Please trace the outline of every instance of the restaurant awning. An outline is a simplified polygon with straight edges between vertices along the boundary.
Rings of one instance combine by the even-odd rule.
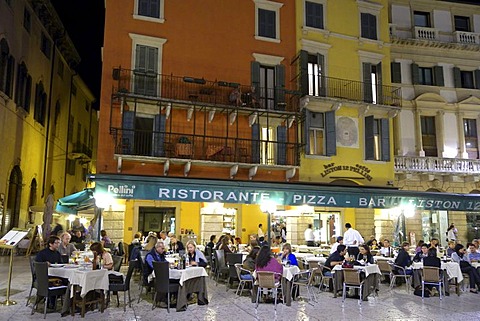
[[[261,204],[268,201],[281,205],[292,205],[299,206],[304,205],[328,207],[357,208],[375,208],[384,209],[402,206],[411,206],[421,210],[480,211],[480,194],[465,194],[422,192],[400,190],[391,188],[357,187],[350,187],[302,183],[263,182],[205,179],[198,179],[171,177],[158,177],[98,174],[90,177],[95,183],[95,198],[109,198],[155,200],[198,202],[213,202],[255,204]]]
[[[77,214],[78,211],[80,211],[92,208],[95,206],[95,202],[94,193],[93,189],[88,188],[76,193],[71,194],[59,199],[56,206],[56,211],[58,212],[70,214]]]

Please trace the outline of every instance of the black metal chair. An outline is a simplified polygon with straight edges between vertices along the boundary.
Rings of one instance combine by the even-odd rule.
[[[134,261],[129,261],[129,264],[127,274],[122,283],[110,283],[109,285],[109,289],[107,295],[108,299],[110,296],[110,291],[114,292],[114,295],[116,292],[117,300],[117,308],[119,305],[119,299],[118,292],[124,292],[124,311],[126,311],[126,294],[128,291],[128,299],[129,307],[131,307],[130,285],[131,278],[136,267],[136,261],[132,260]]]
[[[155,287],[155,292],[153,301],[152,310],[156,308],[156,302],[158,293],[165,293],[167,296],[167,310],[169,314],[170,302],[170,293],[178,293],[179,287],[179,283],[170,283],[169,272],[169,262],[158,262],[154,261],[153,266],[155,275],[155,279],[154,283]]]
[[[228,276],[229,274],[229,269],[226,264],[224,250],[216,250],[214,251],[215,269],[215,277],[216,285],[218,285],[219,279],[221,275]]]
[[[44,319],[46,318],[47,306],[48,300],[53,297],[62,297],[66,292],[67,286],[63,285],[59,286],[49,286],[48,270],[48,262],[34,262],[34,265],[37,283],[37,297],[36,302],[32,305],[32,309],[31,314],[33,315],[38,304],[44,298]]]
[[[121,272],[120,271],[122,264],[123,260],[123,256],[113,255],[112,254],[113,264],[113,270],[117,272]]]
[[[232,283],[236,281],[240,282],[235,265],[235,264],[242,263],[243,255],[244,254],[234,253],[227,253],[226,256],[226,265],[228,268],[228,277],[226,285],[226,290],[227,292],[230,287]]]
[[[32,278],[31,286],[28,298],[26,304],[26,306],[28,306],[32,293],[32,292],[34,288],[37,289],[37,283],[35,269],[34,265],[35,259],[36,256],[29,256],[29,260]]]

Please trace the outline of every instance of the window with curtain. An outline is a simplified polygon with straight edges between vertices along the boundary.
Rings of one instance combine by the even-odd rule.
[[[476,119],[463,119],[464,129],[465,142],[466,150],[470,159],[477,159],[479,158],[478,151],[478,143],[477,124]]]
[[[324,29],[323,12],[323,4],[312,1],[305,1],[305,25],[308,27],[319,29]]]
[[[438,155],[436,137],[436,133],[435,118],[434,116],[421,116],[421,125],[422,139],[423,149],[425,153],[425,156],[437,157]]]
[[[258,11],[258,36],[269,38],[276,39],[277,35],[276,34],[276,12],[272,10],[263,9],[259,8]]]
[[[138,15],[148,17],[155,18],[159,19],[161,16],[160,7],[161,9],[160,2],[162,0],[138,0],[138,7],[137,9]]]

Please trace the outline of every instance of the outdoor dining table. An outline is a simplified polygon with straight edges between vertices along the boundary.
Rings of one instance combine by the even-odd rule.
[[[368,265],[354,265],[353,269],[361,271],[365,273],[365,277],[362,296],[362,300],[366,300],[369,295],[378,290],[379,279],[381,275],[381,272],[377,264],[370,264]],[[334,277],[333,283],[334,289],[334,297],[337,297],[337,292],[343,290],[343,285],[344,277],[342,272],[343,268],[341,265],[337,265],[332,269],[332,273]],[[335,273],[339,271],[341,273]]]
[[[204,305],[208,304],[208,296],[206,282],[206,278],[208,275],[205,268],[192,266],[185,269],[169,269],[169,278],[172,280],[179,280],[179,291],[177,295],[177,300],[176,311],[185,311],[188,304],[188,294],[197,293],[197,305]],[[153,271],[148,280],[152,280],[155,276]]]
[[[282,290],[283,294],[284,302],[287,306],[291,306],[292,296],[291,294],[292,282],[295,275],[300,272],[300,268],[294,264],[290,266],[284,266],[281,280],[282,284]],[[252,294],[252,303],[256,303],[257,284],[254,284]],[[253,275],[256,279],[256,271],[254,271]]]
[[[457,295],[460,295],[459,285],[463,280],[463,275],[460,268],[459,264],[455,262],[441,262],[441,270],[446,271],[446,273],[443,273],[443,280],[445,285],[448,285],[449,280],[454,280],[456,288]],[[421,271],[423,268],[423,262],[413,262],[412,266],[413,270],[413,284],[414,288],[421,286]],[[449,292],[448,286],[445,286],[446,293],[450,293]]]

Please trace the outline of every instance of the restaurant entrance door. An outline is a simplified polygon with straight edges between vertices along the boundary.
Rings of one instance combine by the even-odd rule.
[[[176,218],[175,213],[175,208],[165,207],[139,207],[139,220],[138,225],[140,230],[147,234],[150,231],[159,232],[164,230],[168,233],[171,232],[175,233]]]

